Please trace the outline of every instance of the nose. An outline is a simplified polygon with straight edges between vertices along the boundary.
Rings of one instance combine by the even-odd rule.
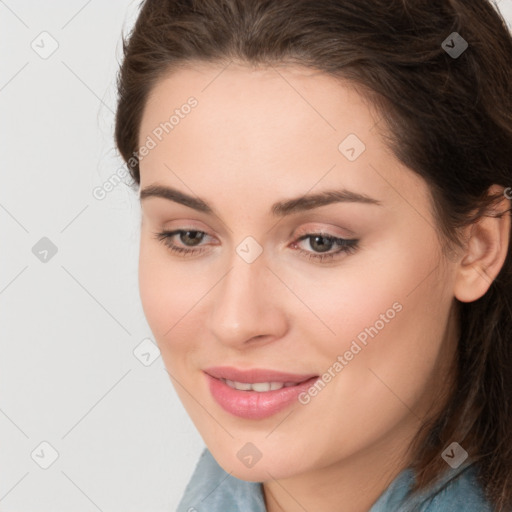
[[[264,343],[280,338],[285,334],[287,328],[286,299],[284,293],[286,289],[267,266],[267,261],[262,255],[250,264],[235,254],[230,261],[231,265],[229,270],[216,287],[211,299],[210,313],[207,320],[207,326],[212,334],[220,343],[236,347],[246,346],[255,342]]]

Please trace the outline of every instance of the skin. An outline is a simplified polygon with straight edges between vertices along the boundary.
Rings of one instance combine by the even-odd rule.
[[[199,104],[141,160],[141,189],[157,184],[172,187],[208,202],[216,214],[208,214],[160,197],[141,199],[142,213],[139,276],[141,302],[178,396],[219,465],[238,479],[262,482],[268,512],[315,510],[347,512],[366,512],[409,460],[408,444],[429,411],[441,406],[454,374],[448,369],[456,351],[457,327],[454,318],[454,297],[470,302],[484,294],[504,262],[510,227],[510,218],[486,219],[467,232],[465,248],[448,259],[443,257],[426,182],[394,157],[381,140],[379,115],[351,85],[298,66],[255,68],[233,63],[227,67],[196,62],[162,78],[151,92],[143,113],[139,139],[141,147],[155,128],[193,95]],[[257,421],[239,418],[224,411],[211,397],[202,368],[220,365],[322,375],[366,328],[373,325],[396,301],[403,307],[353,359],[306,405],[297,403],[272,417]],[[274,202],[341,187],[378,199],[381,205],[339,202],[277,218],[269,212]],[[320,232],[334,237],[359,239],[358,249],[351,253],[341,253],[325,263],[307,258],[309,254],[323,254],[313,238],[297,241],[302,235]],[[173,253],[155,234],[176,229],[206,232],[198,246],[179,234],[166,241],[182,248],[204,251],[191,257]],[[337,147],[352,132],[367,146],[355,161],[349,161]],[[248,235],[256,239],[264,252],[249,264],[235,250]],[[236,454],[249,441],[263,454],[253,468],[246,467]],[[339,249],[335,244],[327,252],[334,253]]]

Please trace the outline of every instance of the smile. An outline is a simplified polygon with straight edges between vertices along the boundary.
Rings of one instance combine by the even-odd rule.
[[[280,382],[272,382],[252,383],[254,384],[249,383],[234,381],[226,379],[220,379],[221,381],[226,383],[229,387],[241,391],[246,391],[265,392],[277,390],[281,389],[285,387],[295,386],[297,384],[293,382],[288,382],[284,383]]]
[[[319,376],[291,374],[269,370],[240,370],[230,367],[207,368],[204,373],[211,396],[223,410],[236,417],[252,420],[257,420],[267,418],[282,411],[298,401],[298,396],[312,386]]]

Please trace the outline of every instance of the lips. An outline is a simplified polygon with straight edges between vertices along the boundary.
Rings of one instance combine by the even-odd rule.
[[[240,370],[232,367],[212,367],[204,370],[207,386],[213,398],[224,410],[232,415],[249,420],[261,420],[277,414],[298,401],[298,397],[303,393],[319,378],[315,374],[295,374],[263,369]],[[261,390],[242,390],[233,388],[231,384],[238,383],[257,384],[269,382],[287,384],[279,389]]]
[[[256,369],[242,370],[232,367],[212,367],[204,369],[204,372],[217,379],[223,379],[245,383],[277,382],[298,384],[318,376],[315,374],[295,374],[267,369]]]

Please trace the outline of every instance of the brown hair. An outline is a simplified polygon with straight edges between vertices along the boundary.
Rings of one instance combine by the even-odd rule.
[[[487,189],[494,183],[508,188],[512,183],[512,38],[502,17],[489,0],[145,0],[128,39],[123,38],[124,59],[118,77],[118,101],[115,130],[116,143],[136,183],[140,185],[138,146],[139,127],[144,106],[152,87],[164,75],[194,60],[224,65],[234,60],[249,64],[286,64],[306,66],[353,82],[380,110],[388,132],[383,135],[396,157],[425,180],[430,187],[438,228],[448,246],[462,245],[457,231],[488,213],[488,208],[504,196],[490,196]],[[456,383],[443,410],[431,421],[425,422],[411,445],[414,456],[412,466],[418,476],[413,490],[424,489],[448,468],[440,454],[454,439],[461,444],[478,466],[478,479],[490,501],[499,512],[512,510],[512,253],[510,243],[505,263],[485,295],[470,304],[457,301],[460,330],[456,368]],[[450,55],[441,45],[453,32],[459,33],[470,46],[459,56]]]

